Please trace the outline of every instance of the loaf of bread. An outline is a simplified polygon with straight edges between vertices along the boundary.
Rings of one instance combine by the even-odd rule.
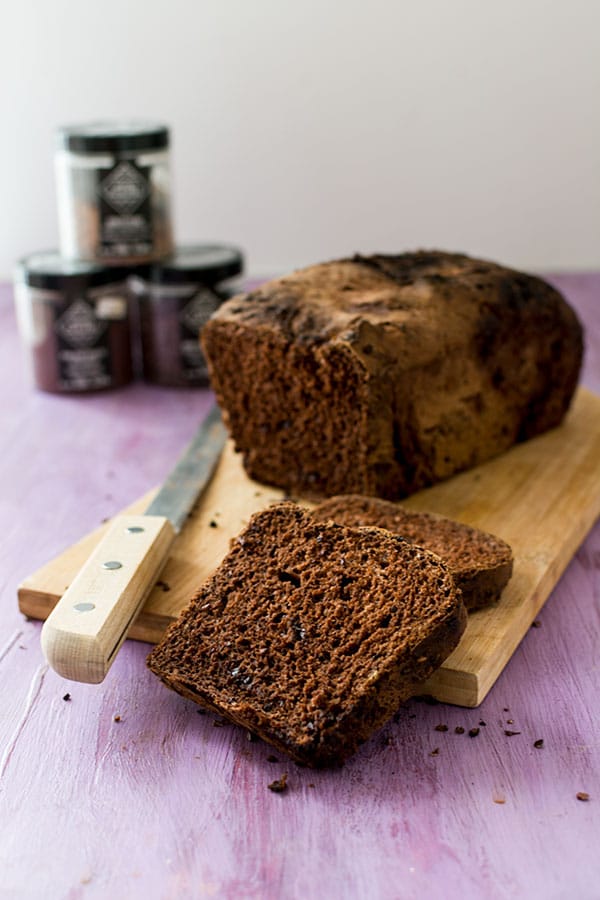
[[[461,593],[467,610],[472,611],[497,601],[511,576],[513,567],[512,550],[507,543],[493,535],[442,516],[429,513],[412,511],[386,500],[358,495],[340,495],[324,501],[312,511],[313,517],[320,521],[333,521],[350,527],[371,526],[382,528],[395,533],[437,555],[447,564]]]
[[[466,623],[466,611],[448,569],[438,557],[380,528],[352,528],[316,521],[310,513],[291,503],[282,503],[254,515],[214,575],[202,586],[186,610],[151,653],[147,664],[167,686],[264,738],[297,761],[315,767],[341,764],[376,728],[383,724],[456,647]]]
[[[293,495],[326,496],[342,493],[358,493],[396,499],[497,455],[511,446],[559,424],[566,412],[578,379],[582,353],[582,331],[575,314],[560,294],[541,279],[463,255],[422,251],[400,255],[361,257],[320,264],[273,281],[223,304],[203,331],[203,344],[216,397],[248,473],[258,480],[280,486]]]

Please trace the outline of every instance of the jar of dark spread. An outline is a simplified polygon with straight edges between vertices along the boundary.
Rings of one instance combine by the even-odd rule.
[[[55,161],[61,254],[67,257],[112,264],[134,264],[159,258],[173,250],[170,205],[169,160],[169,130],[163,125],[144,122],[102,122],[59,129]]]
[[[20,334],[28,353],[35,385],[42,390],[63,393],[96,391],[126,385],[132,378],[130,326],[130,306],[124,273],[93,264],[66,260],[53,252],[33,254],[20,262],[15,277],[15,301]]]
[[[172,256],[148,268],[141,277],[134,278],[133,284],[138,303],[144,380],[166,386],[207,386],[209,382],[206,363],[200,345],[199,338],[203,326],[224,300],[236,293],[234,286],[230,280],[241,273],[243,266],[243,256],[237,248],[214,244],[179,247]]]

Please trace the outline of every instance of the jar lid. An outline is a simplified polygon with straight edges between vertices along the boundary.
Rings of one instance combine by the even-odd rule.
[[[63,127],[58,130],[57,137],[59,147],[77,152],[120,152],[137,150],[141,151],[165,148],[169,145],[169,131],[167,127],[157,122],[135,121],[105,122],[93,122],[81,125]]]
[[[64,288],[99,286],[122,280],[126,275],[120,270],[82,261],[66,259],[55,251],[49,251],[32,254],[19,261],[17,265],[17,277],[27,285],[37,288],[52,290]]]
[[[193,282],[203,282],[214,284],[241,273],[243,266],[243,255],[239,249],[230,245],[214,244],[177,246],[174,252],[164,259],[153,264],[150,269],[150,278],[154,283],[181,284]]]

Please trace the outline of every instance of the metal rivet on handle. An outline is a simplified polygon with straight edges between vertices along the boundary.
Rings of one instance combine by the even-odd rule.
[[[140,533],[144,531],[144,528],[140,526],[130,526],[126,527],[125,531],[129,533]]]
[[[122,563],[118,561],[114,560],[110,560],[102,563],[102,567],[105,569],[112,570],[118,569],[122,567]]]
[[[95,604],[88,602],[81,602],[74,605],[73,609],[79,612],[86,612],[95,609]]]

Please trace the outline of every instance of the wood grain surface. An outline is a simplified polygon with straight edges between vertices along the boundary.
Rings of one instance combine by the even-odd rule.
[[[403,502],[415,510],[440,513],[500,536],[513,547],[514,573],[499,603],[471,614],[460,645],[421,689],[441,701],[469,707],[478,707],[511,657],[580,544],[600,514],[600,397],[581,388],[562,427],[518,446],[491,461],[415,495]],[[232,538],[246,525],[252,513],[283,497],[282,492],[250,480],[230,442],[221,458],[214,477],[173,546],[170,557],[157,584],[129,632],[131,638],[155,643],[225,556]],[[109,524],[83,539],[23,581],[19,588],[20,611],[32,617],[46,618],[67,586],[71,585],[90,554],[94,554]],[[145,496],[128,512],[141,511],[149,501]]]
[[[0,291],[0,526],[0,897],[4,900],[178,900],[182,898],[376,900],[459,900],[595,900],[599,896],[600,758],[600,526],[593,527],[503,673],[477,711],[412,701],[340,771],[316,773],[270,757],[271,750],[232,726],[223,726],[162,686],[144,666],[148,645],[128,640],[103,685],[72,685],[46,668],[39,645],[40,623],[26,620],[17,608],[17,587],[27,575],[162,481],[211,404],[209,392],[172,391],[136,384],[119,392],[79,398],[46,396],[29,389],[14,324],[10,290]],[[586,323],[587,344],[583,384],[600,394],[600,275],[555,277]],[[273,794],[267,785],[287,772],[288,792]]]

